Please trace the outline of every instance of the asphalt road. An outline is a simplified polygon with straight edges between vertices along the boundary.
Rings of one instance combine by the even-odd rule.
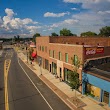
[[[4,81],[4,61],[8,59],[12,60],[11,61],[10,68],[9,66],[8,79],[8,94],[9,110],[70,110],[70,108],[63,102],[61,100],[56,94],[52,91],[36,76],[21,60],[17,58],[17,55],[13,49],[5,49],[2,55],[2,57],[0,57],[0,110],[6,110],[5,108],[6,106],[5,101],[4,91],[5,92],[4,86],[5,88]],[[28,74],[28,78],[27,76]],[[31,78],[31,82],[30,80]]]

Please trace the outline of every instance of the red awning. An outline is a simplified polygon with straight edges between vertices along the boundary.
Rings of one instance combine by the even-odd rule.
[[[36,58],[37,54],[36,53],[32,53],[31,57],[32,56],[34,58]]]

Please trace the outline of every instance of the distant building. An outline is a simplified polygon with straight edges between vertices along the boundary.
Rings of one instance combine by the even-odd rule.
[[[3,47],[2,48],[3,41],[0,41],[0,51]]]
[[[69,84],[69,74],[68,76],[69,71],[73,71],[74,66],[71,59],[72,57],[75,61],[76,60],[79,58],[83,65],[78,70],[79,75],[79,79],[82,81],[82,85],[79,90],[83,94],[88,94],[92,96],[96,99],[101,102],[104,102],[110,105],[110,71],[107,72],[109,73],[103,72],[107,70],[101,71],[100,67],[99,69],[98,66],[99,65],[104,65],[110,63],[110,38],[95,38],[91,37],[87,38],[81,37],[69,37],[65,36],[67,37],[37,37],[36,39],[37,59],[38,63],[41,62],[41,66],[49,71],[49,72],[58,76],[58,78],[63,79],[61,80]],[[106,85],[108,86],[103,86]]]

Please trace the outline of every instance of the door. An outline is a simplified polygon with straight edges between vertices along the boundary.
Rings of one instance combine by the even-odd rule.
[[[62,76],[62,68],[60,68],[60,79]]]
[[[104,96],[103,101],[108,104],[109,102],[109,93],[105,91],[104,92]]]
[[[50,73],[51,71],[51,63],[50,65]]]

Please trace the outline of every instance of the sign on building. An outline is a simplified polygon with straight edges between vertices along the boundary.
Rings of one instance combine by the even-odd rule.
[[[104,47],[86,47],[85,50],[85,55],[92,55],[97,54],[104,53]]]

